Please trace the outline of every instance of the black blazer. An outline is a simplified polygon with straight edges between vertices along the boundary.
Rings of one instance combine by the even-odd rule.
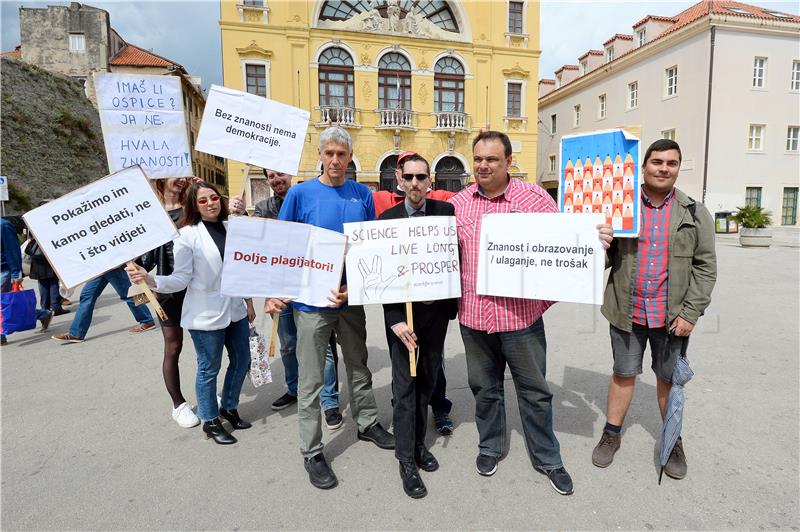
[[[438,300],[428,306],[418,302],[413,303],[414,321],[418,323],[424,323],[429,320],[438,317],[443,317],[449,321],[457,316],[458,306],[458,299]],[[384,304],[384,313],[387,331],[395,324],[406,321],[405,310],[405,303],[395,303],[391,304]],[[455,216],[454,206],[448,202],[430,199],[426,199],[425,212],[426,216]],[[409,218],[404,201],[387,210],[380,215],[379,220]]]

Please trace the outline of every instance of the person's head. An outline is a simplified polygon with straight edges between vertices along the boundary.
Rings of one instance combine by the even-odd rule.
[[[291,175],[264,168],[263,172],[272,191],[279,197],[284,197],[291,185],[292,177]]]
[[[512,162],[512,147],[509,137],[501,132],[488,130],[480,132],[473,140],[473,170],[476,181],[487,195],[499,194],[504,189],[509,180],[508,171]]]
[[[188,182],[186,178],[169,178],[167,179],[159,179],[155,180],[155,185],[156,193],[162,205],[165,204],[165,194],[173,195],[177,199],[179,203],[184,204],[186,190]]]
[[[182,219],[180,221],[179,226],[195,225],[203,220],[208,221],[222,221],[227,220],[229,214],[226,202],[222,200],[221,194],[215,186],[206,182],[195,182],[190,185],[186,193]]]
[[[423,203],[431,184],[429,165],[426,159],[415,153],[411,153],[402,158],[398,169],[397,180],[399,188],[405,192],[406,197],[412,206],[419,207]]]
[[[343,183],[348,166],[352,159],[352,139],[348,132],[342,128],[337,126],[332,126],[325,129],[319,138],[319,156],[322,163],[322,174],[334,183]]]
[[[677,179],[682,159],[680,147],[675,141],[667,139],[660,139],[651,144],[646,151],[642,166],[645,191],[648,195],[665,195],[672,189]]]

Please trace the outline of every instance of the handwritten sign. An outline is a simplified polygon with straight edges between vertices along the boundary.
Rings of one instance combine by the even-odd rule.
[[[640,179],[640,140],[623,129],[615,129],[564,136],[560,141],[559,210],[565,213],[601,213],[605,215],[605,222],[613,226],[615,238],[634,238],[638,236],[640,221],[640,203],[639,199]]]
[[[94,77],[99,111],[109,168],[113,172],[139,164],[150,178],[188,177],[193,175],[184,109],[180,77],[170,76],[96,73]]]
[[[330,290],[339,288],[344,260],[346,237],[340,233],[305,224],[267,219],[244,217],[232,217],[228,223],[221,287],[222,294],[231,297],[269,297],[288,298],[307,305],[324,307],[329,305]]]
[[[602,300],[605,254],[595,225],[605,222],[602,214],[522,213],[484,215],[482,220],[476,290],[478,294],[498,296],[593,304],[601,304]]]
[[[145,175],[138,166],[123,170],[92,183],[26,213],[23,217],[62,282],[70,288],[118,266],[178,237],[176,227],[161,205]]]
[[[223,87],[211,85],[196,146],[199,151],[296,176],[306,136],[310,112],[248,93]]]
[[[427,216],[421,217],[344,224],[344,231],[348,238],[348,249],[346,259],[348,275],[348,298],[350,303],[356,305],[413,301],[428,301],[461,297],[459,256],[455,220],[453,216]]]

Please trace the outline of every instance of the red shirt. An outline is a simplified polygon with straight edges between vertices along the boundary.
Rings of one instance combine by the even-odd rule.
[[[637,266],[633,281],[632,308],[632,322],[653,328],[665,327],[667,318],[667,301],[669,250],[669,230],[672,200],[674,189],[669,192],[661,206],[655,208],[642,188],[641,195],[642,226],[638,242]]]
[[[506,190],[499,196],[489,199],[479,189],[477,184],[473,184],[449,200],[455,207],[457,230],[461,260],[461,273],[462,295],[459,306],[459,322],[469,328],[493,333],[520,330],[534,324],[554,302],[548,301],[480,295],[476,294],[478,259],[482,216],[486,214],[519,212],[532,213],[542,212],[547,213],[559,212],[556,203],[544,189],[537,185],[514,178],[510,180]]]

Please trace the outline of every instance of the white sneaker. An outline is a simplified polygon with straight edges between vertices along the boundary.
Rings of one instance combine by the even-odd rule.
[[[189,428],[194,427],[200,424],[200,420],[194,413],[191,407],[188,403],[184,402],[172,411],[172,417],[178,425],[184,428]]]

